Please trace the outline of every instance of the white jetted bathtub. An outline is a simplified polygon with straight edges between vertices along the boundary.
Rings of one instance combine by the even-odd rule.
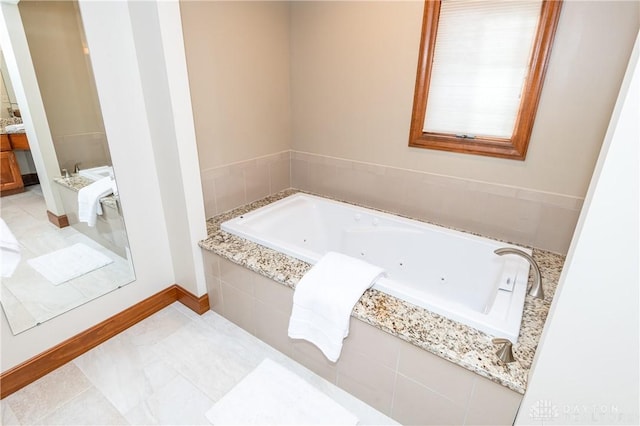
[[[105,177],[109,177],[114,178],[113,166],[101,166],[88,169],[82,169],[77,173],[81,176],[85,177],[94,181],[97,181]]]
[[[378,279],[373,288],[495,336],[517,341],[521,322],[529,270],[528,262],[518,256],[498,256],[493,251],[503,247],[516,247],[530,254],[532,250],[445,228],[307,194],[298,193],[223,223],[223,230],[276,250],[314,265],[327,251],[337,251],[385,268],[388,277]]]

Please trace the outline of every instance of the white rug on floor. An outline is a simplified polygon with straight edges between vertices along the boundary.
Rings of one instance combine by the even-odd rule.
[[[257,425],[261,424],[278,425],[356,425],[358,418],[329,397],[286,368],[267,358],[255,369],[224,396],[206,413],[206,417],[215,425]]]
[[[111,258],[84,244],[77,243],[69,247],[62,249],[28,260],[28,264],[42,275],[49,281],[55,285],[59,285],[63,283],[114,262]]]

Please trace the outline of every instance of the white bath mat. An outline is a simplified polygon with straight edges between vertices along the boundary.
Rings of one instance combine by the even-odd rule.
[[[114,260],[82,243],[77,243],[69,247],[62,249],[28,260],[28,264],[42,275],[49,281],[55,285],[59,285],[63,283],[109,264]]]
[[[206,417],[215,425],[355,425],[359,421],[356,416],[341,406],[332,399],[309,384],[301,378],[270,359],[265,359],[261,364],[224,396],[206,413]]]

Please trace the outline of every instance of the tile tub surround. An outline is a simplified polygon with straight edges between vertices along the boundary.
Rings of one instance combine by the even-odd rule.
[[[74,175],[69,178],[54,178],[54,182],[59,185],[59,193],[70,225],[71,225],[80,232],[122,257],[127,259],[127,253],[128,241],[123,219],[118,204],[118,197],[112,194],[100,199],[103,209],[103,214],[98,216],[95,227],[90,227],[85,223],[79,222],[78,215],[78,210],[77,195],[80,189],[94,182],[84,177],[78,175]]]
[[[392,212],[398,214],[499,239],[563,254],[567,252],[584,199],[576,197],[518,187],[441,175],[296,151],[291,152],[291,187],[334,198],[348,200],[365,206]]]
[[[290,176],[290,167],[291,151],[280,152],[234,163],[201,170],[201,178],[206,217],[210,217],[260,199],[291,187]]]
[[[502,385],[520,394],[524,394],[528,374],[538,342],[555,290],[565,257],[550,252],[534,249],[533,256],[540,266],[545,294],[545,301],[526,296],[522,325],[518,341],[514,346],[514,355],[517,361],[506,365],[501,364],[495,355],[496,347],[491,341],[492,337],[484,333],[375,290],[368,290],[356,305],[352,313],[353,317],[486,378]],[[299,191],[295,190],[287,190],[207,220],[208,238],[199,243],[202,248],[224,259],[219,263],[228,261],[240,265],[274,281],[293,289],[299,280],[312,266],[306,263],[220,230],[219,225],[223,222]],[[220,275],[214,262],[207,261],[207,276],[212,279]],[[213,310],[220,301],[220,294],[209,294]],[[222,288],[213,288],[213,292],[222,291]]]
[[[522,395],[379,329],[354,318],[351,322],[349,335],[344,344],[341,356],[337,363],[330,363],[315,346],[303,340],[288,339],[287,331],[294,290],[210,252],[205,252],[209,298],[214,301],[212,309],[281,352],[383,413],[403,424],[475,424],[508,425],[512,424],[521,401]]]
[[[200,172],[206,217],[211,217],[292,187],[333,198],[347,200],[365,206],[445,226],[563,254],[567,252],[583,202],[582,198],[492,183],[459,178],[290,150],[205,169]]]

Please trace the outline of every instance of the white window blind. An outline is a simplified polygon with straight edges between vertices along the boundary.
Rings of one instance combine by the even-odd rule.
[[[511,138],[520,104],[520,98],[527,73],[533,44],[538,25],[542,0],[442,0],[424,125],[424,132],[446,133],[460,135]]]

